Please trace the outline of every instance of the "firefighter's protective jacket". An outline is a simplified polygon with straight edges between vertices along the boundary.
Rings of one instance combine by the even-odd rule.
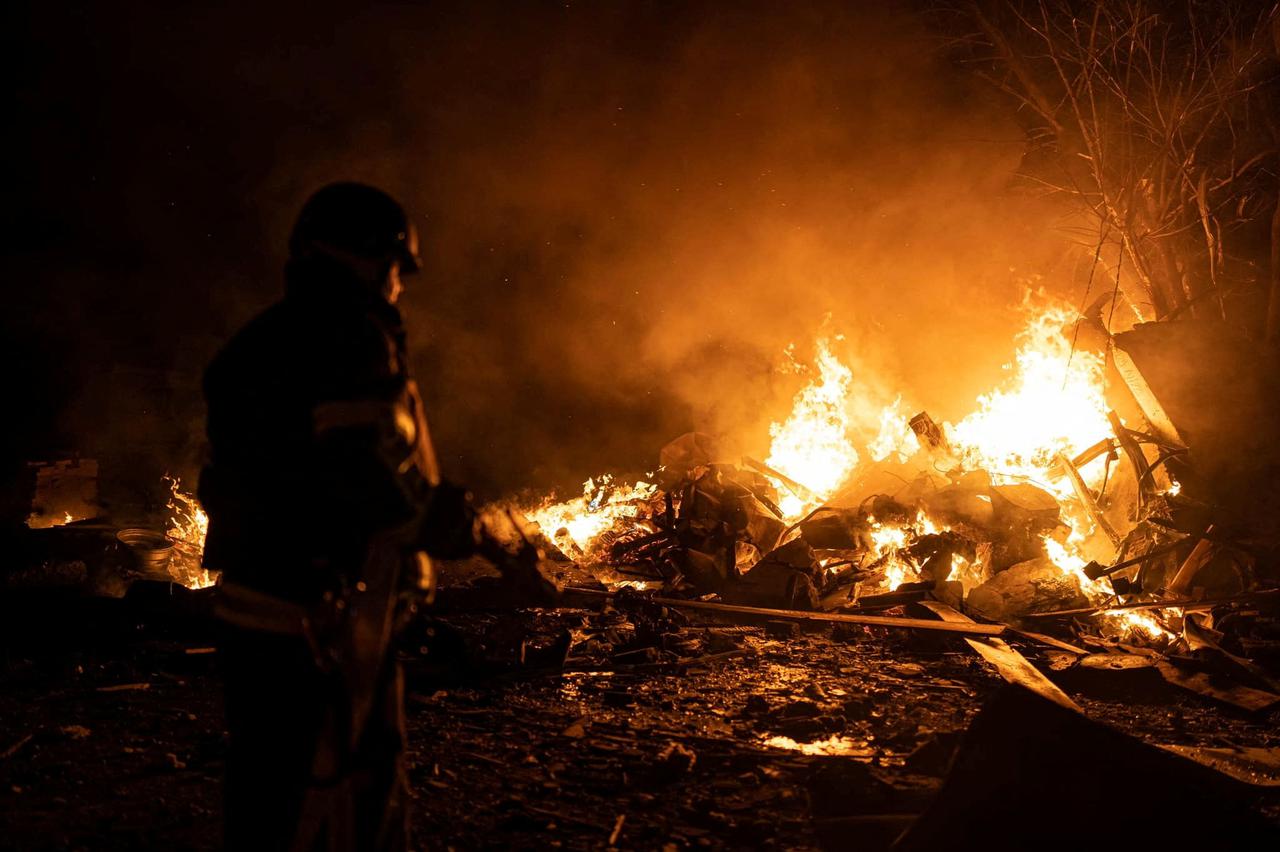
[[[285,298],[252,321],[227,344],[205,374],[210,462],[201,476],[199,496],[210,516],[204,565],[222,572],[226,583],[307,605],[349,580],[361,564],[370,541],[381,532],[420,518],[441,489],[421,404],[406,361],[405,336],[400,313],[337,263],[320,258],[289,263]],[[469,518],[459,517],[456,528],[442,533],[435,522],[438,550],[464,550],[470,535]]]

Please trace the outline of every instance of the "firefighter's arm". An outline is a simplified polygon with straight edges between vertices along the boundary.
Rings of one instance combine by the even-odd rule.
[[[493,508],[478,510],[472,505],[471,496],[465,489],[443,480],[433,491],[419,539],[419,545],[431,556],[444,559],[460,559],[478,555],[490,562],[499,570],[517,603],[528,605],[553,605],[559,600],[560,588],[547,574],[542,553],[524,535],[517,522],[505,512]]]
[[[471,495],[465,489],[445,479],[431,489],[417,541],[419,547],[434,558],[449,560],[466,559],[478,553],[481,531],[477,513],[472,504]]]
[[[403,525],[420,514],[429,491],[436,481],[435,463],[415,386],[397,357],[393,339],[372,320],[345,325],[328,346],[317,351],[316,375],[321,377],[307,392],[314,401],[310,411],[315,465],[308,478],[317,490],[321,504],[335,508],[335,521],[362,524],[371,531]]]
[[[552,606],[558,603],[562,592],[561,585],[553,579],[547,569],[549,565],[539,548],[526,536],[521,519],[508,510],[490,507],[478,514],[478,548],[480,553],[497,567],[508,584],[519,598],[533,605]]]
[[[400,470],[402,461],[410,452],[411,427],[405,423],[396,402],[377,398],[365,398],[327,402],[317,406],[312,413],[316,463],[310,477],[320,502],[340,523],[353,523],[371,530],[404,524],[417,513],[417,504],[428,486]]]

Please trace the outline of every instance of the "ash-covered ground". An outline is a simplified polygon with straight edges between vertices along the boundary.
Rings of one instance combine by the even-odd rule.
[[[408,680],[409,772],[415,798],[413,829],[418,848],[864,848],[885,848],[936,795],[962,733],[1004,682],[958,638],[846,627],[790,634],[787,627],[730,625],[639,606],[632,609],[443,613],[414,627],[401,654]],[[0,846],[16,849],[220,848],[220,780],[225,744],[213,627],[200,616],[204,595],[143,584],[122,600],[34,595],[6,600],[6,647],[0,690]],[[1280,747],[1280,710],[1251,715],[1138,675],[1063,670],[1059,652],[1012,640],[1093,718],[1150,743],[1222,747]],[[1280,807],[1275,788],[1252,787],[1245,804],[1275,824]],[[626,644],[655,626],[667,635],[668,650],[627,655]]]

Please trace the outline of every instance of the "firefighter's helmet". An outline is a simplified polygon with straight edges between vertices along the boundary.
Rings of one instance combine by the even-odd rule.
[[[372,186],[351,182],[342,182],[325,186],[310,197],[301,210],[290,239],[290,251],[293,257],[302,257],[312,254],[347,254],[363,259],[376,261],[398,259],[403,273],[416,272],[420,267],[417,232],[402,206],[388,194]]]

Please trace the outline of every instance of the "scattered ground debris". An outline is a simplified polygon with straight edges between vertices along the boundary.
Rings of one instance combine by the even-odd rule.
[[[976,714],[1002,689],[1000,673],[954,634],[799,621],[738,624],[711,609],[677,610],[636,591],[557,611],[437,611],[405,647],[416,835],[421,845],[544,847],[549,827],[562,849],[597,849],[612,841],[621,848],[706,847],[883,848],[929,809]],[[20,849],[53,846],[217,848],[219,844],[219,777],[224,746],[216,654],[188,653],[209,648],[210,627],[171,597],[178,618],[138,594],[108,601],[27,598],[20,605],[39,632],[10,632],[0,686],[0,726],[13,733],[0,760],[0,801],[7,816],[0,830]],[[1246,773],[1280,745],[1280,709],[1241,713],[1155,677],[1160,693],[1098,693],[1075,675],[1089,659],[1006,630],[1001,639],[1058,684],[1087,716],[1125,733],[1114,736],[1202,753]],[[1276,823],[1280,802],[1263,789],[1243,799],[1252,815]],[[1158,658],[1114,647],[1094,650],[1093,657]],[[902,609],[888,609],[886,618],[910,618]],[[1052,667],[1061,657],[1073,663],[1060,672]]]
[[[764,459],[725,457],[710,436],[691,432],[666,445],[651,479],[625,486],[598,476],[575,501],[531,507],[527,536],[542,547],[566,592],[560,608],[511,610],[510,596],[479,562],[444,566],[437,605],[414,618],[403,638],[419,846],[534,848],[633,848],[946,849],[1137,843],[1151,830],[1145,814],[1176,812],[1179,838],[1228,846],[1239,836],[1266,837],[1280,827],[1280,586],[1274,518],[1221,496],[1231,460],[1219,435],[1202,470],[1186,441],[1212,420],[1186,406],[1159,407],[1168,377],[1145,376],[1155,361],[1135,348],[1116,363],[1130,394],[1123,419],[1100,392],[1103,358],[1092,355],[1087,433],[1082,440],[1051,440],[1012,461],[953,425],[885,409],[891,451],[860,467],[853,452],[822,488],[804,480],[827,472],[823,458],[802,473],[777,450]],[[10,540],[0,617],[7,640],[0,688],[0,805],[25,819],[0,826],[17,846],[217,848],[223,731],[211,607],[217,579],[201,572],[202,511],[172,480],[167,515],[118,525],[105,518],[42,523]],[[1021,437],[985,413],[981,425],[1013,444]]]
[[[1083,848],[1102,842],[1115,849],[1149,842],[1150,827],[1139,814],[1178,813],[1179,842],[1216,847],[1244,848],[1263,847],[1280,840],[1280,832],[1254,811],[1259,790],[1223,773],[1146,744],[1023,689],[1007,687],[991,699],[966,732],[947,780],[922,817],[912,824],[897,848],[907,850],[971,848],[1014,850],[1032,845],[1058,849]],[[1116,806],[1116,781],[1122,779],[1123,808]],[[1064,818],[1063,808],[1069,808],[1072,816]]]

